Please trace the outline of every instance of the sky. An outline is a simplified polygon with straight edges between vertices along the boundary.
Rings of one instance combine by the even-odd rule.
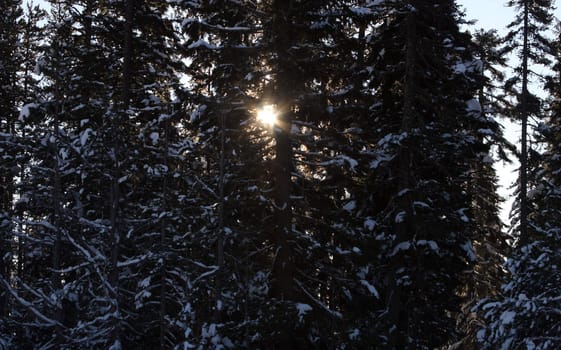
[[[500,34],[505,34],[507,24],[511,22],[514,17],[514,13],[511,8],[506,6],[506,0],[458,0],[457,3],[462,6],[465,12],[467,20],[477,20],[473,27],[476,29],[482,28],[487,29],[497,29]],[[501,218],[505,224],[509,224],[509,213],[513,202],[511,185],[516,181],[518,175],[516,169],[519,163],[511,164],[507,164],[500,162],[495,165],[499,179],[499,193],[505,200],[501,209]],[[507,139],[514,144],[518,143],[520,127],[514,123],[506,120],[501,120]]]
[[[507,0],[457,0],[457,3],[462,6],[465,12],[467,20],[477,19],[473,29],[485,28],[483,29],[497,29],[501,35],[507,32],[506,26],[514,19],[514,13],[513,9],[506,6]],[[500,163],[496,164],[497,173],[500,185],[499,194],[506,200],[502,207],[501,218],[505,224],[509,224],[509,212],[513,202],[511,186],[517,179],[517,170],[518,162],[510,165]],[[505,128],[505,134],[508,140],[517,145],[520,137],[520,126],[509,121],[503,120],[499,120]],[[554,13],[557,18],[561,18],[561,9],[557,8]],[[534,86],[529,89],[539,94],[540,87]],[[554,5],[558,5],[558,1],[554,1]]]

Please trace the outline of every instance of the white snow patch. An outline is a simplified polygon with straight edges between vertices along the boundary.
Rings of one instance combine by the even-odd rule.
[[[366,287],[369,292],[378,299],[380,298],[377,289],[371,284],[367,281],[363,279],[363,280],[360,281],[362,285]]]
[[[26,120],[25,119],[29,118],[31,111],[31,109],[37,108],[38,106],[38,104],[34,103],[30,103],[25,105],[24,105],[21,110],[19,115],[18,120],[22,122]]]
[[[420,201],[414,201],[413,204],[413,206],[417,207],[426,208],[432,208],[427,203]]]
[[[148,287],[149,286],[151,281],[151,277],[150,276],[144,279],[139,283],[139,287],[144,288]]]
[[[466,102],[466,111],[469,112],[481,113],[482,109],[481,105],[477,99],[472,99]]]
[[[467,223],[468,222],[470,221],[468,217],[465,215],[465,211],[469,209],[467,208],[462,208],[458,210],[457,211],[458,215],[460,216],[460,220]]]
[[[157,132],[151,132],[149,136],[151,140],[153,145],[156,145],[158,143],[159,137],[159,133]]]
[[[370,218],[367,218],[364,222],[364,227],[370,231],[373,231],[377,223],[376,222],[376,221]]]
[[[487,128],[481,128],[477,130],[478,134],[487,136],[491,136],[495,134],[491,129]]]
[[[401,223],[405,221],[406,213],[405,211],[401,211],[397,213],[395,217],[395,223]]]
[[[309,304],[301,303],[296,303],[296,308],[298,312],[299,321],[303,321],[302,320],[306,313],[307,313],[313,309]]]
[[[108,350],[120,350],[122,349],[121,342],[118,340],[116,340],[110,347]]]
[[[89,137],[89,135],[92,131],[92,129],[90,128],[88,128],[81,132],[80,137],[80,142],[83,147],[86,143]]]
[[[354,171],[356,166],[358,165],[358,162],[354,159],[348,156],[344,155],[341,155],[339,156],[343,161],[348,163],[351,170],[352,171]]]
[[[348,202],[343,206],[343,210],[344,210],[350,213],[351,212],[356,208],[356,201],[353,200]]]
[[[408,193],[410,190],[409,188],[405,188],[398,192],[397,196],[400,197]]]
[[[411,243],[407,241],[403,242],[402,242],[395,246],[390,256],[392,256],[396,254],[401,250],[405,250],[403,251],[410,249],[411,245]]]
[[[513,322],[516,315],[516,312],[512,311],[505,311],[501,314],[500,319],[504,325],[507,325]]]
[[[439,250],[439,246],[438,245],[435,241],[431,240],[427,241],[428,240],[418,240],[417,243],[418,246],[425,246],[423,245],[429,246],[430,249],[434,251],[438,251]]]
[[[349,331],[349,338],[350,340],[354,340],[358,339],[359,335],[360,335],[360,331],[356,328]]]
[[[190,49],[202,47],[212,50],[219,48],[215,45],[211,44],[204,40],[201,39],[189,45],[188,48]]]
[[[461,246],[462,248],[466,253],[469,260],[473,262],[477,260],[477,256],[476,255],[473,247],[471,243],[471,242],[468,241]]]
[[[352,7],[354,8],[350,8],[350,11],[359,16],[366,16],[372,13],[372,12],[369,8],[363,7]]]

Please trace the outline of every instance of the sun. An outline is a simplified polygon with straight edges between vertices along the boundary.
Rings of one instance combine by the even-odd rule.
[[[264,124],[268,125],[269,126],[274,126],[277,120],[277,114],[278,114],[274,106],[272,105],[266,105],[262,107],[257,111],[257,119]]]

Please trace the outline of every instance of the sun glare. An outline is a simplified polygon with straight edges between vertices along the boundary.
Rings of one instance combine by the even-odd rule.
[[[267,126],[272,126],[276,123],[277,117],[277,113],[274,106],[272,105],[266,105],[264,106],[258,110],[257,115],[257,119],[264,124],[269,125]]]

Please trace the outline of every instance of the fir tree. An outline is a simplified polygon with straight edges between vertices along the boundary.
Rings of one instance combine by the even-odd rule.
[[[373,108],[372,118],[378,121],[379,142],[372,152],[374,169],[372,182],[385,192],[377,192],[379,202],[376,217],[378,235],[385,245],[382,263],[377,272],[378,277],[384,284],[382,293],[386,304],[387,313],[383,315],[381,331],[387,336],[383,347],[392,349],[433,348],[457,341],[462,335],[454,325],[453,315],[459,313],[462,300],[460,289],[467,284],[466,272],[471,270],[477,258],[472,245],[476,225],[469,186],[473,164],[488,154],[490,145],[483,142],[482,130],[497,130],[496,122],[482,115],[476,96],[480,62],[474,58],[474,51],[469,36],[459,30],[460,17],[454,1],[431,2],[414,1],[387,4],[388,23],[379,27],[372,58],[373,74],[372,83],[380,102]]]
[[[0,156],[1,162],[0,171],[0,277],[3,285],[0,289],[0,331],[7,335],[6,328],[6,321],[10,311],[10,297],[6,285],[11,283],[11,277],[13,270],[12,261],[13,257],[12,246],[16,240],[14,234],[13,208],[16,182],[16,176],[18,175],[17,142],[16,126],[18,114],[18,105],[22,91],[18,80],[20,53],[18,49],[21,43],[21,38],[18,33],[20,28],[20,17],[22,16],[21,1],[7,1],[0,4],[0,9],[4,15],[0,21]],[[5,342],[11,338],[7,336]]]
[[[555,64],[553,68],[555,75],[548,77],[546,86],[550,95],[551,108],[546,122],[541,124],[536,138],[544,145],[544,152],[536,156],[534,167],[528,173],[532,190],[528,194],[528,241],[520,240],[507,264],[512,277],[503,287],[503,294],[497,299],[484,300],[481,307],[489,321],[487,327],[480,330],[478,335],[483,349],[508,348],[557,349],[561,343],[559,336],[559,282],[561,278],[558,268],[559,260],[559,198],[560,194],[559,167],[559,65],[560,53],[558,43],[554,48]]]
[[[551,44],[544,34],[551,24],[553,19],[552,14],[553,5],[551,0],[530,1],[524,0],[510,0],[507,5],[515,8],[516,13],[514,21],[509,24],[509,31],[505,38],[506,46],[506,52],[516,53],[522,64],[515,69],[516,76],[508,80],[508,85],[512,87],[520,85],[520,89],[516,92],[518,103],[514,113],[521,122],[520,170],[518,194],[514,222],[517,226],[520,241],[522,245],[530,243],[528,223],[528,172],[531,171],[528,157],[532,150],[528,149],[529,140],[528,121],[531,116],[539,116],[540,110],[540,100],[528,90],[532,76],[540,76],[532,69],[532,65],[546,65],[550,64],[549,56],[551,51]]]

